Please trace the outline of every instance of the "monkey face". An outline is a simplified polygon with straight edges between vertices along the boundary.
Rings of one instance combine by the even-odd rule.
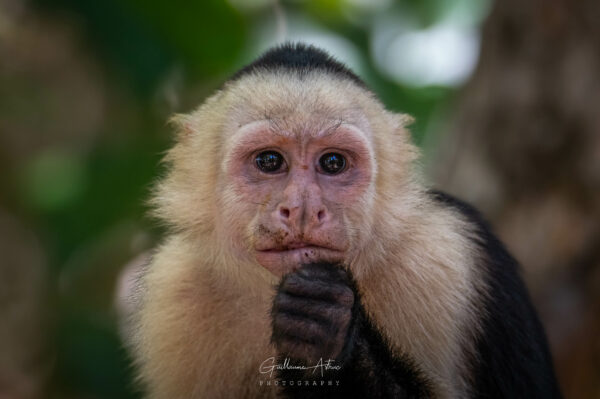
[[[155,215],[215,259],[224,259],[220,267],[245,265],[265,277],[276,277],[292,271],[303,263],[321,262],[342,262],[355,272],[362,262],[355,262],[369,244],[381,247],[380,233],[392,228],[388,223],[395,219],[409,220],[412,194],[417,189],[410,175],[410,165],[417,154],[404,127],[408,119],[385,111],[370,93],[346,80],[320,74],[307,76],[280,72],[248,76],[228,84],[225,91],[218,92],[192,114],[179,116],[174,121],[179,128],[177,145],[170,150],[165,160],[171,167],[168,174],[156,187],[153,202]]]
[[[335,262],[349,261],[356,246],[351,233],[355,227],[356,209],[360,207],[373,179],[373,158],[369,136],[362,128],[330,114],[325,117],[317,112],[301,112],[297,109],[288,113],[243,124],[231,137],[227,150],[225,167],[230,189],[239,203],[245,204],[253,218],[247,222],[245,239],[250,255],[261,265],[274,274],[280,276],[294,270],[302,264],[320,261]],[[370,212],[362,203],[364,213]]]

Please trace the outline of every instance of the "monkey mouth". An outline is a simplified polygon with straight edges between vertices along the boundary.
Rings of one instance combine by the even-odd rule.
[[[265,249],[257,250],[257,252],[265,254],[282,255],[289,254],[302,253],[304,257],[309,257],[314,254],[318,252],[339,252],[331,248],[316,245],[306,244],[294,244],[292,245],[287,245],[282,247],[278,247]]]
[[[256,248],[257,252],[262,253],[278,254],[293,253],[303,253],[305,257],[310,257],[311,254],[324,253],[342,253],[339,249],[329,245],[323,245],[322,243],[299,241],[293,241],[285,243],[261,247],[260,246]]]
[[[259,251],[266,252],[281,252],[294,250],[299,249],[326,249],[331,250],[334,248],[327,247],[320,245],[304,242],[297,241],[299,242],[291,242],[283,245],[265,249],[259,249]]]
[[[310,243],[298,242],[294,242],[284,245],[261,249],[256,249],[256,258],[258,263],[274,274],[280,276],[298,269],[302,264],[318,262],[319,261],[338,262],[343,260],[344,254],[342,251],[329,247],[322,246]]]

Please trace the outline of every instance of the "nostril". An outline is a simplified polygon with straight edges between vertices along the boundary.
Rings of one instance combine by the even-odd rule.
[[[285,208],[280,208],[280,215],[284,218],[289,218],[290,214],[290,213],[289,209]]]
[[[325,218],[325,213],[322,209],[320,212],[319,210],[317,217],[318,215],[318,220],[321,221]]]

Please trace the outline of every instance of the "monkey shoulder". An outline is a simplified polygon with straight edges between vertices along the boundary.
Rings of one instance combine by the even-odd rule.
[[[512,257],[503,244],[494,234],[489,224],[477,209],[467,203],[441,191],[431,190],[428,195],[438,204],[460,214],[472,230],[469,236],[479,256],[477,273],[483,280],[480,285],[479,302],[481,331],[477,339],[475,353],[471,360],[473,391],[476,397],[502,398],[515,396],[553,398],[560,397],[560,393],[554,373],[551,357],[544,330],[529,296],[527,289],[520,275],[521,271],[518,262]]]

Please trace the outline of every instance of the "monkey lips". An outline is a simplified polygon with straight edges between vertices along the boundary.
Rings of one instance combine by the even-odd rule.
[[[292,242],[285,245],[266,247],[257,247],[255,256],[258,263],[277,276],[282,276],[299,268],[302,264],[311,263],[322,261],[327,262],[340,262],[344,260],[344,255],[343,251],[328,247],[305,242]]]

